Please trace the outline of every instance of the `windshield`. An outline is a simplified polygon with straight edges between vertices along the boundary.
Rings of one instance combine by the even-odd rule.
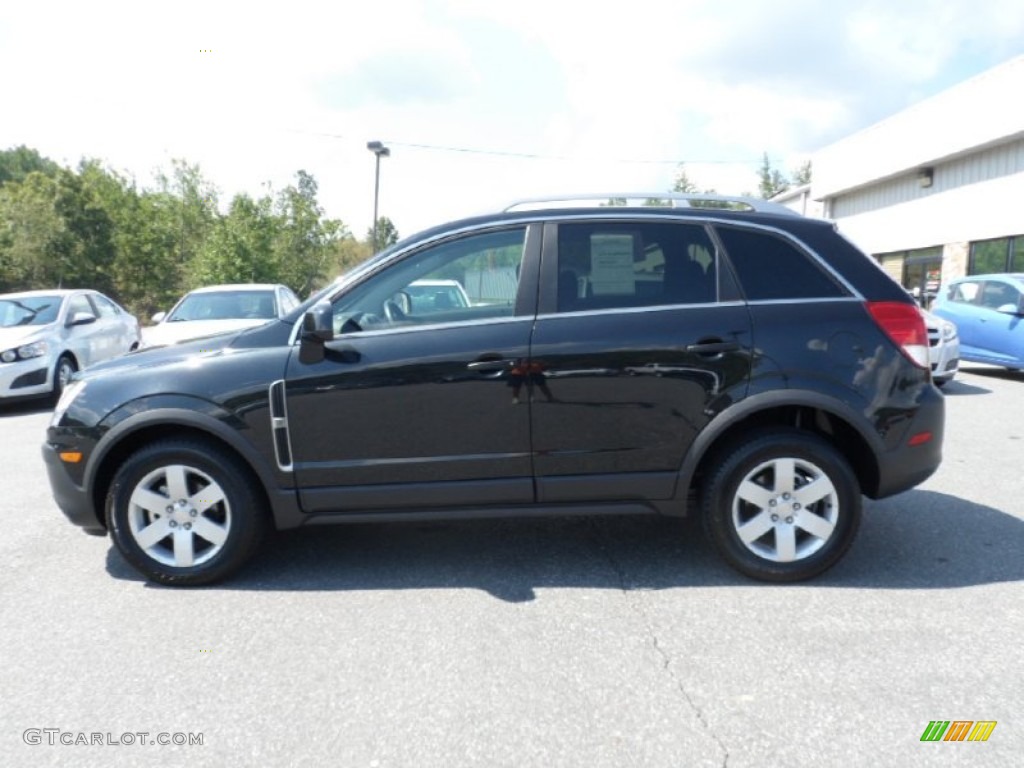
[[[415,281],[404,289],[411,299],[411,310],[416,313],[427,311],[456,308],[465,308],[469,306],[464,289],[454,281],[450,284]]]
[[[277,317],[274,293],[273,289],[244,291],[213,291],[188,294],[173,310],[164,322],[237,319],[272,319]]]
[[[49,324],[56,321],[61,303],[61,296],[32,296],[30,297],[12,297],[0,298],[0,327],[31,326],[37,326]]]

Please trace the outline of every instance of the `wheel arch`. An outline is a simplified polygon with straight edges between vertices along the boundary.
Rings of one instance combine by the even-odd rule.
[[[98,518],[106,525],[106,499],[113,479],[125,459],[143,446],[162,439],[196,439],[216,446],[234,456],[249,473],[268,510],[273,513],[275,509],[270,488],[274,487],[273,473],[256,450],[230,427],[212,416],[170,408],[155,408],[125,419],[109,430],[98,445],[86,477],[86,484]]]
[[[785,391],[768,393],[743,400],[734,407],[718,415],[699,436],[684,459],[677,483],[677,501],[685,502],[694,491],[699,495],[701,485],[709,467],[752,431],[772,426],[796,428],[816,434],[830,442],[850,464],[863,494],[871,496],[880,485],[880,468],[877,457],[884,451],[880,437],[864,431],[856,422],[863,419],[849,406],[832,398],[808,391],[800,392]]]

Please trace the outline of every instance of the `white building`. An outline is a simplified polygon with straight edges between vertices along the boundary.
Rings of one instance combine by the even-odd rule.
[[[813,190],[795,189],[776,199],[801,212],[833,219],[848,238],[880,260],[888,272],[914,293],[935,293],[941,280],[972,274],[1013,271],[1024,272],[1024,56],[1017,57],[819,151],[812,156]]]

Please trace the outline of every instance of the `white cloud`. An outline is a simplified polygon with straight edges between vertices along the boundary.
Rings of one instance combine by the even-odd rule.
[[[373,160],[364,143],[377,138],[393,146],[381,169],[381,213],[391,217],[403,233],[517,198],[559,192],[667,189],[676,165],[641,161],[685,159],[688,176],[701,186],[735,193],[756,188],[755,171],[763,150],[782,169],[791,169],[813,150],[1022,51],[1024,8],[1017,0],[967,2],[774,0],[676,0],[610,4],[574,2],[380,1],[372,6],[307,1],[238,3],[214,2],[116,3],[94,2],[39,2],[0,9],[0,71],[5,72],[5,116],[0,122],[0,148],[24,143],[68,164],[95,155],[147,182],[151,170],[178,156],[197,163],[225,195],[287,185],[300,167],[316,176],[326,210],[363,235],[372,216]],[[429,149],[415,144],[540,156],[531,158]]]

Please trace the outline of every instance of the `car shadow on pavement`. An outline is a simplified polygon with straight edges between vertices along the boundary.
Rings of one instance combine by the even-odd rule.
[[[992,390],[972,384],[966,382],[962,380],[954,379],[943,386],[940,391],[947,396],[976,395],[991,394]]]
[[[37,399],[30,399],[19,401],[9,401],[0,403],[0,418],[14,417],[49,412],[53,412],[53,405],[45,400]]]
[[[610,589],[628,591],[699,587],[776,587],[749,580],[726,566],[703,536],[697,522],[651,516],[474,521],[444,523],[366,524],[303,529],[276,534],[237,576],[210,589],[274,591],[323,591],[435,589],[480,589],[507,603],[530,602],[545,588]],[[816,579],[798,585],[803,588],[941,589],[1024,580],[1024,521],[1007,513],[941,493],[917,490],[881,502],[867,502],[862,528],[851,550],[837,566]],[[108,572],[117,579],[143,581],[112,547],[107,558]]]
[[[960,370],[975,375],[988,378],[1000,379],[1024,383],[1024,370],[1011,370],[1007,368],[992,366],[966,367],[962,364]]]

